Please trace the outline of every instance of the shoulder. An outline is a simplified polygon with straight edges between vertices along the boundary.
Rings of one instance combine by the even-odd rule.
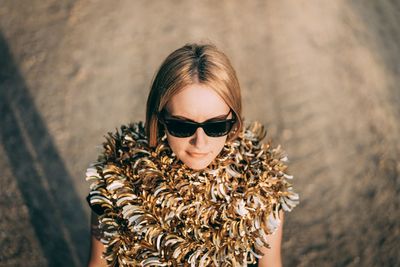
[[[86,199],[93,211],[99,215],[103,214],[105,209],[113,207],[113,199],[110,193],[116,184],[121,184],[120,181],[124,181],[126,176],[130,171],[131,162],[133,158],[144,157],[148,156],[150,153],[144,126],[143,122],[136,122],[122,125],[113,132],[108,132],[102,145],[103,147],[96,161],[91,164],[86,171],[86,181],[90,183],[90,192]]]
[[[285,165],[288,163],[288,156],[280,144],[275,145],[271,137],[266,140],[267,134],[267,130],[265,126],[261,122],[255,121],[248,121],[250,122],[245,122],[242,130],[237,139],[235,140],[237,144],[244,147],[249,150],[251,150],[255,153],[261,153],[259,156],[263,154],[270,159],[274,159],[280,162],[280,164]]]
[[[278,201],[274,213],[274,219],[278,219],[278,210],[291,211],[299,202],[299,195],[293,191],[292,185],[289,180],[293,180],[293,175],[289,174],[288,169],[289,157],[280,144],[274,145],[271,138],[265,141],[267,131],[263,124],[257,121],[250,122],[245,122],[242,131],[232,143],[230,147],[235,154],[235,158],[238,164],[246,166],[244,169],[251,171],[253,175],[257,174],[258,178],[257,182],[259,189],[274,195]]]
[[[141,140],[142,142],[145,141],[147,142],[147,139],[145,131],[144,123],[141,121],[137,122],[132,122],[128,124],[124,124],[117,128],[112,132],[108,132],[108,134],[106,137],[106,144],[111,139],[117,141],[119,141],[125,143],[133,142]],[[123,142],[124,140],[128,142]]]
[[[242,151],[247,151],[250,153],[254,152],[255,153],[265,151],[266,143],[271,144],[271,139],[267,142],[265,138],[267,134],[267,131],[263,124],[257,121],[243,121],[243,126],[241,130],[235,139],[230,142],[235,147],[239,147],[239,151],[244,152]]]
[[[99,156],[98,163],[113,162],[121,160],[128,155],[130,150],[134,148],[148,149],[148,142],[147,137],[145,131],[144,123],[140,121],[138,122],[134,122],[127,124],[122,125],[113,132],[108,132],[103,143],[103,150]]]
[[[257,121],[244,121],[243,123],[243,127],[241,133],[239,134],[239,138],[254,142],[262,142],[265,138],[267,133],[266,129],[263,124]]]

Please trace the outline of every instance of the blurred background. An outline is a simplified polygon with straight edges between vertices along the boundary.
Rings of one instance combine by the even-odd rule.
[[[245,119],[262,121],[268,131],[267,139],[282,145],[289,155],[291,172],[295,177],[293,184],[301,199],[301,204],[285,217],[283,249],[284,266],[400,266],[400,179],[399,175],[400,133],[400,2],[395,0],[368,1],[354,0],[322,1],[312,0],[280,1],[266,0],[238,1],[142,1],[44,0],[38,1],[0,0],[0,266],[85,266],[89,253],[89,209],[85,199],[90,187],[85,180],[85,170],[97,157],[105,134],[128,122],[144,120],[146,100],[151,80],[162,60],[172,51],[188,42],[207,41],[215,44],[228,55],[236,69],[242,88]]]

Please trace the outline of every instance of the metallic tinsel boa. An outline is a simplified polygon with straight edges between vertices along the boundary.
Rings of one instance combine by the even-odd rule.
[[[254,123],[245,128],[236,140],[227,143],[219,155],[204,171],[193,171],[175,157],[168,145],[165,136],[155,149],[149,149],[142,122],[121,127],[121,131],[109,135],[104,145],[104,151],[97,162],[87,170],[87,180],[91,182],[91,191],[88,197],[91,207],[99,213],[99,227],[102,233],[101,241],[106,247],[105,258],[112,267],[117,261],[120,266],[243,266],[262,256],[259,247],[268,246],[266,236],[274,232],[280,223],[278,213],[280,209],[289,211],[298,204],[299,198],[287,181],[293,177],[286,173],[286,156],[280,147],[272,148],[270,144],[260,143],[265,134],[262,124]]]

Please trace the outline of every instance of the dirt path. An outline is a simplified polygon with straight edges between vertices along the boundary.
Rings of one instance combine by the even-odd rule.
[[[160,62],[169,52],[189,41],[211,40],[224,50],[232,60],[242,85],[245,116],[248,120],[259,120],[267,126],[270,138],[284,146],[291,160],[290,169],[295,176],[294,185],[301,197],[301,205],[286,217],[283,248],[285,266],[395,266],[400,263],[398,237],[400,233],[399,197],[400,189],[399,165],[400,143],[400,91],[398,87],[400,80],[400,5],[395,1],[336,1],[322,4],[317,1],[206,1],[159,2],[105,1],[41,1],[31,5],[13,1],[2,1],[0,8],[0,84],[1,137],[0,156],[1,180],[0,261],[2,266],[76,265],[80,267],[85,260],[88,209],[84,199],[89,187],[83,178],[85,167],[95,159],[103,134],[128,121],[144,119],[145,100],[151,79]],[[46,228],[39,227],[42,221],[52,221],[54,225]],[[45,236],[54,239],[54,247],[43,241]],[[72,262],[59,262],[63,255],[70,258]],[[62,232],[60,240],[55,237],[57,230]],[[67,208],[60,212],[59,206]],[[77,211],[68,209],[75,206]]]

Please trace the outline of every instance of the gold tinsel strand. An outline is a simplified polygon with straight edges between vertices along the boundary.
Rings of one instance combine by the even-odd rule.
[[[254,123],[245,128],[238,138],[231,142],[227,142],[220,154],[205,170],[194,171],[178,160],[168,145],[165,135],[155,149],[149,149],[142,122],[122,127],[120,132],[109,134],[104,145],[104,151],[97,162],[87,169],[87,180],[91,182],[89,198],[91,206],[104,211],[99,217],[99,227],[102,233],[101,242],[107,247],[103,256],[111,267],[117,262],[121,266],[244,266],[262,256],[260,247],[268,247],[267,238],[279,225],[279,209],[289,211],[298,204],[299,198],[287,180],[293,178],[285,172],[287,157],[280,147],[272,148],[270,143],[265,144],[261,142],[265,135],[264,127],[258,123]]]

